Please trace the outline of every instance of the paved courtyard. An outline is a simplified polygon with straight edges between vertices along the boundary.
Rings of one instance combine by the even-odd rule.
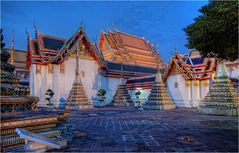
[[[70,125],[69,138],[72,134],[72,140],[65,149],[59,151],[76,152],[175,152],[238,152],[238,124],[237,117],[204,115],[193,109],[183,109],[155,111],[144,111],[133,108],[96,108],[89,110],[73,111],[66,124]]]

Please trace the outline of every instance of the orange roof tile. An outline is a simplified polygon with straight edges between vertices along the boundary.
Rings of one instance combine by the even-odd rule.
[[[124,33],[117,30],[113,30],[115,31],[113,32],[110,31],[106,33],[104,32],[101,33],[99,45],[98,45],[101,50],[106,61],[120,62],[124,61],[123,62],[127,64],[137,65],[156,68],[159,61],[160,66],[164,67],[165,66],[162,60],[158,61],[157,60],[157,52],[152,45],[151,45],[143,38]],[[102,44],[106,44],[105,46],[109,46],[107,47],[109,48],[101,47],[105,45]],[[159,55],[158,56],[161,58]]]

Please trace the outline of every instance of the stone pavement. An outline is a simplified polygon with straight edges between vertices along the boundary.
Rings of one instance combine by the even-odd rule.
[[[238,122],[237,117],[225,116],[215,116],[198,113],[195,109],[183,109],[154,111],[138,110],[134,108],[112,108],[109,107],[105,108],[96,108],[89,110],[72,111],[71,115],[66,124],[70,126],[69,136],[73,135],[72,141],[68,144],[67,148],[60,150],[62,152],[130,152],[207,152],[238,152]]]

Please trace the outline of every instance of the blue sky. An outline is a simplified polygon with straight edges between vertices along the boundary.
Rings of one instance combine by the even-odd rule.
[[[155,44],[164,60],[168,61],[172,52],[175,52],[175,47],[180,53],[187,54],[189,49],[184,46],[187,42],[185,33],[182,29],[194,21],[192,20],[199,15],[198,9],[207,3],[207,1],[164,1],[144,2],[140,1],[130,2],[111,2],[107,1],[95,2],[60,1],[56,2],[42,1],[38,2],[30,1],[23,2],[5,1],[1,1],[1,25],[4,31],[5,42],[7,47],[11,47],[11,39],[12,31],[15,30],[15,48],[17,49],[26,50],[27,43],[25,29],[34,37],[34,31],[33,27],[34,21],[40,32],[51,35],[68,39],[77,29],[82,21],[86,28],[86,33],[91,41],[98,41],[101,28],[105,31],[116,28],[120,31],[139,36],[143,36],[151,42]]]

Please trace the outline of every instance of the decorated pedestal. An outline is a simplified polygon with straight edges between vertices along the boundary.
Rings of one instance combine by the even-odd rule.
[[[93,106],[91,102],[89,100],[85,93],[85,91],[81,82],[77,83],[74,83],[72,89],[71,89],[69,97],[67,99],[66,105],[66,109],[70,110],[87,109],[93,108]]]
[[[1,49],[1,95],[0,99],[1,111],[0,117],[1,117],[0,127],[1,127],[0,133],[1,137],[0,140],[1,148],[1,152],[5,152],[7,148],[13,149],[11,152],[17,152],[14,147],[24,145],[24,139],[22,139],[16,134],[15,129],[18,128],[22,128],[51,138],[60,137],[61,131],[57,130],[57,124],[64,120],[68,117],[67,112],[59,111],[52,111],[42,110],[36,107],[39,100],[39,98],[34,96],[21,96],[17,95],[20,93],[15,89],[17,89],[19,80],[16,76],[14,72],[15,67],[8,63],[9,55],[7,51]]]
[[[148,97],[148,102],[147,100],[143,107],[145,109],[156,109],[160,110],[175,109],[175,105],[172,103],[168,95],[167,90],[163,82],[161,77],[161,73],[159,71],[156,76],[156,80],[152,87],[151,92]]]
[[[223,64],[219,64],[217,68],[217,72],[215,78],[214,76],[214,81],[212,85],[209,90],[209,92],[203,101],[203,105],[201,107],[200,111],[203,113],[217,115],[238,115],[239,113],[239,109],[238,111],[239,105],[239,100],[238,95],[234,90],[233,86],[230,79],[228,77],[226,71],[225,65]]]

